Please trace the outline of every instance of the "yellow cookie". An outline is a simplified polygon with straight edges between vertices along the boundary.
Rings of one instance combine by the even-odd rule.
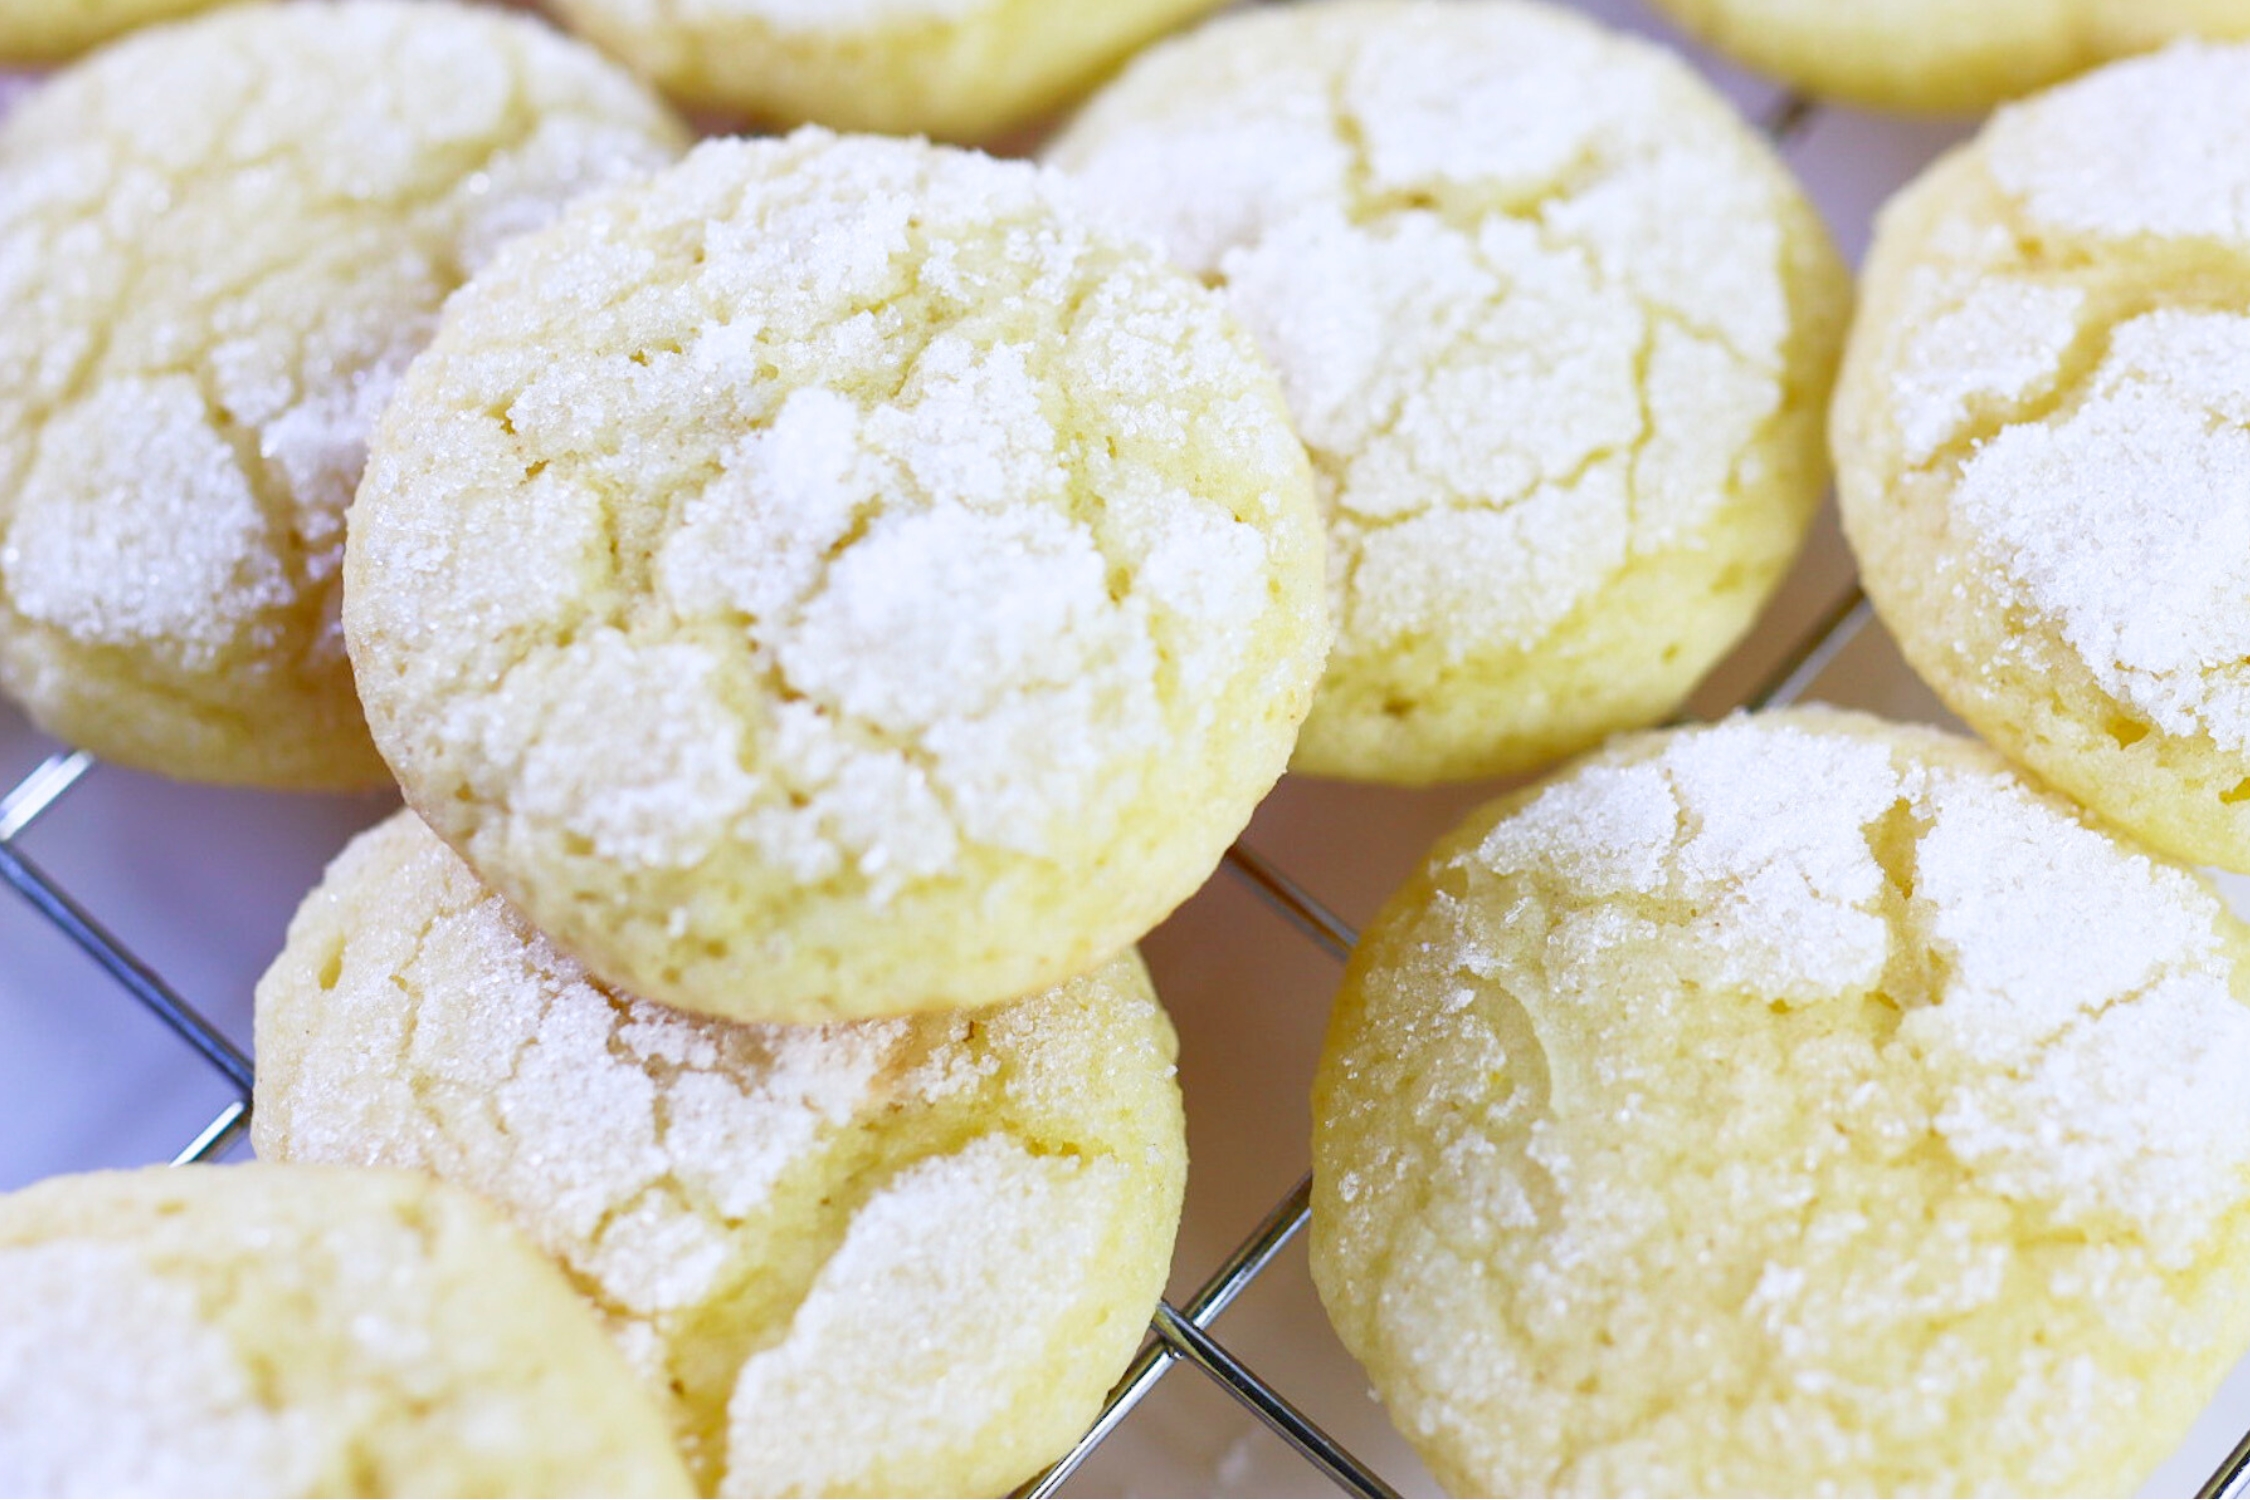
[[[1884,109],[1978,111],[2102,63],[2183,37],[2229,38],[2250,36],[2250,0],[1654,0],[1661,10],[1715,48],[1807,91]]]
[[[126,40],[47,83],[0,122],[0,597],[0,682],[47,730],[103,756],[187,778],[313,788],[379,783],[385,774],[362,723],[337,621],[344,512],[358,478],[368,428],[452,288],[506,236],[540,223],[575,192],[671,158],[684,142],[662,107],[599,56],[530,20],[424,0],[240,7]]]
[[[2130,1492],[2178,1441],[2250,1339],[2250,934],[2200,878],[2116,838],[1964,738],[1822,710],[1625,739],[1555,778],[1473,814],[1377,918],[1348,971],[1316,1085],[1312,1267],[1326,1306],[1405,1433],[1455,1493],[2096,1494]]]
[[[964,141],[987,141],[1069,102],[1136,49],[1175,24],[1217,8],[1225,0],[664,0],[547,0],[572,26],[682,102],[786,128],[804,124]]]
[[[0,5],[0,64],[41,64],[62,61],[98,43],[142,26],[208,8],[222,0],[5,0]]]
[[[406,1174],[257,1164],[58,1177],[0,1199],[0,1492],[42,1495],[685,1495],[693,1492],[660,1416],[565,1279],[471,1194]]]
[[[2250,433],[2250,211],[2250,48],[2190,47],[2120,64],[1999,113],[1977,141],[1941,161],[1892,203],[1881,219],[1833,418],[1842,514],[1868,590],[1908,659],[1950,707],[2004,753],[2150,843],[2185,858],[2250,871]]]
[[[1557,10],[1505,0],[1329,0],[1230,16],[1140,59],[1050,148],[1049,157],[1156,233],[1182,263],[1220,289],[1275,362],[1319,475],[1332,543],[1331,596],[1340,636],[1293,762],[1302,772],[1409,783],[1525,770],[1670,713],[1748,626],[1794,554],[1825,482],[1820,425],[1850,286],[1818,219],[1783,166],[1707,87],[1672,57]]]
[[[345,620],[369,720],[411,803],[493,884],[595,972],[646,997],[734,1018],[815,1021],[998,1002],[1078,974],[1138,938],[1202,882],[1283,768],[1325,650],[1321,540],[1309,473],[1271,373],[1213,296],[1145,249],[1096,230],[1061,182],[1028,166],[915,143],[804,132],[783,141],[709,143],[645,186],[602,197],[511,246],[458,296],[384,418],[352,521]]]
[[[1058,1456],[1085,1429],[1138,1343],[1164,1283],[1181,1203],[1186,1150],[1169,1025],[1131,954],[1037,997],[980,1013],[806,1027],[745,1025],[678,1013],[601,987],[489,890],[409,812],[350,845],[296,917],[285,950],[258,987],[256,1147],[263,1158],[421,1168],[480,1191],[562,1263],[672,1410],[686,1450],[707,1490],[723,1494],[998,1494]]]

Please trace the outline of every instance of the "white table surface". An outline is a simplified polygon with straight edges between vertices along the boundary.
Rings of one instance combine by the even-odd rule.
[[[251,985],[275,951],[294,904],[349,835],[389,811],[391,798],[307,798],[192,787],[106,766],[95,771],[24,835],[19,846],[230,1036],[248,1047]],[[1308,1089],[1337,966],[1224,872],[1149,939],[1144,948],[1180,1031],[1193,1167],[1171,1294],[1183,1299],[1297,1180],[1308,1164]],[[0,1191],[58,1172],[169,1160],[231,1096],[223,1081],[21,901],[0,892]],[[1245,838],[1353,924],[1364,921],[1430,843],[1497,783],[1415,793],[1288,779],[1261,810]],[[1270,1495],[1324,1492],[1323,1480],[1215,1387],[1180,1367],[1091,1460],[1067,1493]],[[1216,1326],[1226,1345],[1402,1491],[1437,1493],[1368,1394],[1362,1374],[1335,1341],[1312,1294],[1301,1241],[1293,1245]],[[1852,260],[1861,256],[1875,205],[1973,122],[1899,120],[1825,106],[1786,149]],[[1851,571],[1830,515],[1824,517],[1804,559],[1750,642],[1708,682],[1695,707],[1708,715],[1731,707],[1849,585]],[[1873,626],[1820,677],[1811,696],[1904,718],[1945,719]],[[2146,1493],[2191,1493],[2250,1425],[2250,1362],[2245,1362]],[[0,790],[58,748],[0,703]],[[1753,118],[1777,101],[1773,86],[1694,53],[1718,84]],[[1582,9],[1622,26],[1679,40],[1635,0],[1579,0]],[[0,106],[18,85],[0,76]]]

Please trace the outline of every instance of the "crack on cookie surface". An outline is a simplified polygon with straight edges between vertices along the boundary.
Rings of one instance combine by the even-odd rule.
[[[2197,879],[2120,846],[1960,742],[1814,712],[1631,741],[1472,820],[1378,923],[1349,980],[1321,1071],[1314,1269],[1341,1330],[1377,1376],[1395,1415],[1454,1489],[1788,1489],[1813,1477],[1877,1488],[1972,1488],[1986,1482],[2098,1487],[2166,1448],[2129,1422],[2092,1427],[2093,1400],[2193,1411],[2194,1393],[2152,1394],[2144,1382],[2186,1381],[2175,1340],[2216,1371],[2250,1329],[2250,1285],[2230,1259],[2250,1226],[2244,1102],[2222,1079],[2250,1061],[2250,1017],[2230,990],[2250,942]],[[1933,1442],[1901,1465],[1903,1434],[1973,1432],[1976,1451]],[[1526,1112],[1535,1070],[1549,1079],[1546,1101]]]
[[[744,1025],[677,1014],[601,985],[529,927],[407,814],[356,841],[299,915],[283,957],[259,987],[257,1149],[271,1158],[421,1168],[488,1194],[566,1269],[652,1387],[664,1394],[695,1471],[708,1489],[768,1492],[788,1464],[831,1463],[805,1485],[826,1490],[853,1474],[875,1489],[964,1452],[1003,1469],[1107,1386],[1100,1348],[1125,1356],[1161,1278],[1181,1167],[1169,1030],[1131,959],[1045,995],[992,1011],[812,1028]],[[871,1370],[841,1415],[866,1426],[834,1444],[771,1422],[846,1361],[904,1359],[897,1341],[943,1317],[904,1286],[833,1330],[840,1280],[894,1277],[947,1244],[988,1280],[983,1236],[1013,1222],[992,1197],[1029,1203],[1053,1254],[1008,1272],[1006,1293],[1030,1342],[996,1363],[979,1364],[970,1340],[957,1353],[986,1394],[1030,1409],[985,1432],[965,1414],[958,1433],[911,1437],[916,1401]],[[913,1232],[881,1227],[902,1192],[921,1204]],[[1056,1331],[1091,1319],[1103,1326],[1093,1343]],[[962,1485],[1015,1482],[971,1465]],[[768,1394],[754,1401],[738,1392],[753,1370]]]

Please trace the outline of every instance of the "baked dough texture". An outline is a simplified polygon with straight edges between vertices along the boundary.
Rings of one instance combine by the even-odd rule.
[[[2250,0],[1880,0],[1654,0],[1657,7],[1711,46],[1808,92],[1881,108],[1927,111],[1979,111],[2107,62],[2187,37],[2222,39],[2250,37]]]
[[[992,140],[1070,102],[1128,55],[1173,26],[1218,8],[1225,0],[547,0],[570,25],[684,103],[784,128],[812,122],[842,129],[975,142]]]
[[[253,1137],[261,1157],[420,1168],[482,1192],[564,1265],[654,1387],[669,1394],[684,1448],[707,1490],[723,1494],[999,1494],[1053,1460],[1085,1429],[1138,1344],[1165,1280],[1184,1187],[1185,1143],[1171,1029],[1132,953],[1040,996],[982,1012],[808,1027],[748,1025],[680,1013],[606,989],[550,945],[407,812],[357,839],[306,903],[257,995],[258,1090]]]
[[[1787,171],[1716,95],[1673,57],[1558,10],[1501,0],[1330,0],[1232,15],[1144,56],[1092,103],[1047,153],[1218,288],[1275,362],[1316,467],[1331,537],[1331,596],[1340,636],[1293,762],[1301,772],[1410,783],[1524,770],[1666,716],[1747,627],[1795,553],[1826,478],[1820,427],[1851,288],[1822,226]]]
[[[1909,661],[1949,706],[2001,751],[2152,844],[2187,859],[2250,871],[2250,432],[2250,114],[2250,47],[2189,47],[2120,64],[2000,113],[1977,140],[1933,167],[1882,214],[1833,417],[1842,517],[1870,594]]]
[[[49,731],[106,757],[181,777],[291,787],[367,786],[386,775],[362,724],[336,618],[343,526],[372,418],[433,326],[440,301],[502,238],[540,223],[577,191],[668,160],[685,147],[680,128],[637,83],[592,52],[529,19],[424,0],[239,7],[128,39],[48,82],[0,122],[0,584],[0,683]]]
[[[221,2],[217,0],[9,0],[0,6],[0,64],[43,64],[63,61],[96,44],[151,23],[184,16]]]
[[[1059,180],[1028,166],[915,143],[802,132],[783,141],[705,143],[675,170],[572,211],[554,231],[517,241],[457,297],[384,418],[353,516],[345,620],[369,720],[412,805],[494,885],[599,975],[650,999],[742,1019],[817,1021],[1001,1001],[1079,974],[1138,938],[1200,884],[1283,768],[1326,649],[1321,536],[1308,468],[1272,375],[1214,297],[1144,248],[1097,231]]]
[[[1551,780],[1473,814],[1378,917],[1349,969],[1317,1080],[1312,1265],[1323,1300],[1403,1430],[1455,1494],[2129,1494],[2180,1439],[2250,1339],[2250,1016],[2243,1002],[2250,935],[2201,879],[2110,834],[1967,740],[1829,710],[1625,739]]]
[[[52,1179],[0,1199],[0,1490],[19,1495],[684,1495],[693,1493],[660,1414],[558,1272],[472,1195],[411,1174],[263,1165],[169,1168]]]

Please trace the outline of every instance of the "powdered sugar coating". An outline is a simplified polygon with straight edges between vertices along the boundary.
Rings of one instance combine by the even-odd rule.
[[[1822,710],[1634,739],[1470,819],[1376,922],[1348,976],[1317,1087],[1314,1270],[1329,1308],[1406,1432],[1456,1492],[2080,1492],[2130,1489],[2170,1446],[2249,1339],[2250,1011],[2239,996],[2250,937],[2200,879],[2117,840],[1964,740]]]
[[[2042,97],[1996,113],[1980,142],[1994,182],[2030,223],[2063,236],[2115,241],[2144,236],[2167,240],[2207,238],[2236,243],[2250,241],[2250,170],[2239,157],[2246,109],[2241,94],[2245,47],[2182,43],[2159,56],[2108,67]]]
[[[0,1248],[0,1481],[11,1493],[108,1495],[165,1492],[184,1494],[311,1493],[321,1450],[305,1411],[271,1411],[258,1402],[247,1370],[223,1334],[204,1319],[192,1285],[155,1276],[137,1253],[121,1245],[49,1243]],[[88,1408],[105,1413],[101,1441],[86,1442]]]
[[[1340,640],[1298,756],[1302,768],[1409,781],[1517,768],[1669,707],[1738,633],[1792,550],[1818,491],[1816,418],[1846,290],[1843,274],[1793,183],[1718,100],[1673,59],[1558,12],[1526,5],[1356,1],[1245,13],[1150,53],[1096,101],[1048,152],[1218,287],[1274,360],[1319,473],[1333,548],[1331,587]],[[1628,658],[1573,692],[1547,680],[1574,669],[1588,617],[1638,608],[1635,586],[1685,557],[1687,579]]]
[[[1117,1160],[1035,1155],[1011,1142],[986,1136],[953,1154],[910,1166],[862,1211],[798,1309],[785,1338],[747,1361],[727,1411],[732,1451],[759,1454],[757,1493],[822,1494],[964,1488],[937,1483],[910,1452],[950,1447],[962,1431],[989,1430],[1019,1421],[1020,1384],[994,1378],[994,1371],[1039,1367],[1051,1361],[1057,1323],[1073,1317],[1087,1266],[1102,1255],[1106,1199],[1118,1194],[1129,1166]],[[914,1309],[912,1337],[866,1313],[869,1307]],[[865,1392],[876,1381],[896,1395],[871,1414]],[[873,1441],[910,1455],[869,1452]]]
[[[679,1013],[602,987],[494,895],[411,814],[401,813],[347,848],[295,919],[286,949],[258,987],[259,1089],[253,1136],[262,1158],[420,1169],[472,1188],[501,1208],[568,1271],[653,1388],[669,1400],[689,1458],[707,1489],[724,1494],[999,1491],[1036,1469],[1075,1438],[1131,1352],[1163,1283],[1178,1213],[1185,1154],[1169,1027],[1130,955],[1049,993],[990,1011],[811,1027],[745,1025]]]
[[[2225,752],[2250,757],[2250,621],[2241,605],[2250,582],[2250,507],[2238,502],[2250,470],[2250,317],[2163,309],[2117,326],[2074,411],[2047,424],[2006,427],[1961,465],[1953,505],[1982,548],[1999,554],[2020,598],[2053,622],[2104,691],[2171,734],[2206,735]]]
[[[1027,167],[917,145],[805,133],[783,142],[709,144],[646,187],[589,205],[552,234],[525,241],[450,306],[446,326],[387,417],[355,512],[347,622],[372,724],[410,799],[465,856],[599,973],[693,1009],[805,1020],[998,1000],[1062,978],[1137,937],[1202,879],[1281,768],[1326,643],[1309,476],[1270,376],[1209,295],[1150,255],[1101,234],[1055,181]]]
[[[0,1487],[21,1494],[686,1494],[689,1484],[656,1410],[559,1275],[470,1195],[409,1175],[259,1165],[60,1177],[0,1199]]]
[[[2187,46],[2109,68],[1998,114],[1975,144],[1933,169],[1886,213],[1834,423],[1845,520],[1873,597],[1918,669],[1953,707],[2003,750],[2162,848],[2235,868],[2250,866],[2250,666],[2240,601],[2250,586],[2250,522],[2237,498],[2250,473],[2250,322],[2239,311],[2249,233],[2250,47]]]
[[[506,236],[542,222],[573,193],[667,159],[680,145],[679,129],[653,100],[603,60],[529,20],[441,5],[351,1],[235,10],[131,40],[60,76],[9,113],[0,139],[0,364],[12,372],[0,396],[0,682],[53,731],[102,754],[179,776],[288,785],[361,785],[384,777],[361,722],[337,623],[344,512],[360,475],[366,432],[449,291]]]

